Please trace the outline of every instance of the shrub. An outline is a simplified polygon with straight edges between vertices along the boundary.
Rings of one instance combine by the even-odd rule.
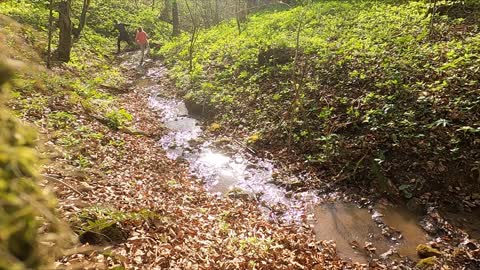
[[[19,123],[1,103],[0,106],[0,230],[0,269],[4,270],[37,269],[49,267],[53,260],[54,250],[41,242],[43,241],[54,242],[64,239],[63,228],[57,219],[51,214],[56,203],[51,194],[40,188],[38,184],[39,176],[38,170],[39,160],[38,155],[35,149],[36,134],[33,129]],[[39,228],[44,222],[48,222],[51,235],[48,240],[43,236],[39,234]],[[6,68],[0,62],[0,87],[6,81],[9,76]],[[5,94],[0,88],[1,101]]]

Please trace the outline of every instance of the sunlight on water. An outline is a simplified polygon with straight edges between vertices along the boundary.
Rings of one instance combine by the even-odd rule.
[[[308,193],[291,195],[283,188],[271,183],[274,166],[271,161],[259,159],[250,159],[240,152],[228,155],[218,152],[210,142],[203,141],[196,145],[191,145],[191,141],[200,138],[202,131],[197,120],[189,116],[185,105],[182,101],[155,97],[150,100],[150,107],[158,110],[161,114],[164,124],[170,131],[161,138],[160,142],[169,157],[173,159],[182,158],[189,162],[192,174],[204,180],[206,189],[213,194],[226,195],[234,188],[238,188],[249,194],[261,202],[261,207],[269,218],[278,219],[292,223],[301,221],[305,211],[305,201],[316,204],[317,196]],[[330,204],[318,205],[309,213],[315,216],[314,229],[318,240],[335,240],[340,256],[362,263],[366,263],[366,255],[363,251],[364,242],[372,242],[377,249],[378,255],[392,248],[396,248],[402,255],[415,257],[415,246],[425,240],[425,236],[416,223],[416,217],[399,209],[379,205],[375,207],[381,214],[388,225],[402,231],[404,238],[393,242],[382,236],[382,230],[372,219],[372,214],[366,209],[351,204],[338,202]],[[352,249],[352,245],[357,245],[357,249]],[[303,181],[300,177],[294,181]]]
[[[238,176],[233,170],[229,169],[220,169],[216,175],[215,180],[211,182],[208,186],[208,190],[213,193],[225,194],[226,193],[236,187],[236,185],[240,180]]]
[[[212,151],[208,151],[204,153],[203,153],[199,160],[201,162],[211,166],[217,167],[221,167],[229,163],[230,162],[230,158],[224,155],[218,153],[210,152]]]

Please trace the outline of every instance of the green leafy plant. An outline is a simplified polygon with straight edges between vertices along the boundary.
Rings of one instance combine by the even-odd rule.
[[[140,221],[159,217],[158,215],[148,210],[141,210],[137,212],[124,212],[109,208],[99,207],[84,208],[71,222],[74,226],[77,233],[79,233],[81,240],[85,242],[89,242],[98,244],[105,241],[110,242],[123,241],[127,234],[122,229],[120,223],[130,221]]]
[[[130,125],[132,120],[133,120],[133,116],[127,111],[124,109],[121,109],[117,110],[112,110],[106,113],[106,117],[109,122],[109,126],[113,128],[118,129],[122,127],[128,126]]]

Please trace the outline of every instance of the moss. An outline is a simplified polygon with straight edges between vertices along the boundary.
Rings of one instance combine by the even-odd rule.
[[[438,257],[442,255],[442,253],[438,250],[427,245],[421,244],[417,246],[416,250],[419,257],[421,258]]]
[[[427,269],[432,267],[436,264],[437,260],[437,258],[435,257],[430,257],[420,260],[416,265],[416,267],[420,269]]]

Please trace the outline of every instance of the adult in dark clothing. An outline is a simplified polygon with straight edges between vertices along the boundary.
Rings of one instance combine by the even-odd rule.
[[[121,41],[124,41],[128,43],[129,45],[134,46],[134,45],[126,29],[126,28],[130,24],[120,23],[117,21],[116,20],[114,27],[114,31],[117,30],[118,30],[119,34],[117,40],[117,53],[120,53],[121,43]]]

